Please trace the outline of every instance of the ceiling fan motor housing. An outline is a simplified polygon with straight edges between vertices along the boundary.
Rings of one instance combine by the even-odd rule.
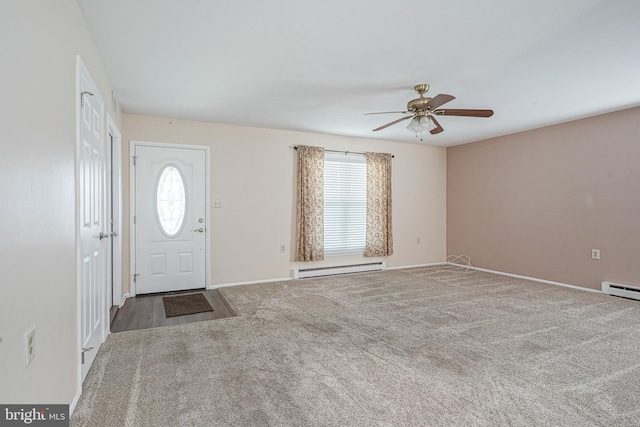
[[[427,104],[433,98],[427,97],[420,97],[420,98],[409,101],[407,105],[407,110],[415,112],[416,111],[426,110],[428,108]]]
[[[425,110],[428,108],[427,103],[433,98],[428,97],[424,97],[423,94],[429,90],[429,84],[419,84],[414,86],[414,90],[421,96],[419,98],[409,101],[407,105],[407,110],[415,112],[418,111]]]

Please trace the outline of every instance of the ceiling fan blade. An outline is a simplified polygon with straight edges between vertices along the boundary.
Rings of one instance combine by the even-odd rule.
[[[410,114],[410,112],[406,111],[394,111],[390,112],[381,112],[365,113],[364,115],[384,114]]]
[[[435,135],[436,134],[443,132],[443,130],[444,130],[440,124],[436,119],[434,116],[430,116],[430,118],[436,126],[436,128],[435,128],[430,131],[430,133]]]
[[[490,117],[494,114],[493,110],[469,109],[440,109],[442,110],[437,110],[432,113],[445,116],[456,116],[479,117]]]
[[[391,122],[384,125],[375,129],[372,130],[374,131],[378,131],[393,125],[405,120],[413,117],[411,114],[410,116],[406,116],[404,117]]]
[[[433,98],[427,103],[427,107],[434,109],[439,107],[442,105],[455,99],[455,97],[451,95],[445,94],[439,94]]]

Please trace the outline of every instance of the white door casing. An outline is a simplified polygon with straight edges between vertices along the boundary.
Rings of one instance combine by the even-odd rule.
[[[77,216],[78,226],[79,309],[80,349],[80,381],[84,380],[104,338],[102,327],[104,323],[106,287],[106,245],[104,239],[106,228],[104,223],[105,213],[105,177],[104,102],[94,82],[79,56],[77,56],[77,102],[78,166],[77,170],[78,202]]]
[[[132,144],[135,176],[134,217],[133,221],[135,254],[134,274],[135,294],[141,294],[205,288],[207,277],[207,246],[208,226],[207,167],[208,151],[206,147],[166,145],[148,145]]]
[[[111,238],[109,239],[110,247],[107,253],[108,257],[107,268],[108,277],[106,282],[111,285],[107,287],[107,296],[108,302],[107,307],[114,305],[121,307],[123,304],[122,300],[123,296],[122,289],[122,250],[121,229],[122,207],[121,145],[122,138],[119,130],[109,114],[107,114],[107,171],[109,172],[106,180],[107,188],[108,213],[107,218],[110,222],[108,225]],[[105,329],[109,329],[108,324]]]

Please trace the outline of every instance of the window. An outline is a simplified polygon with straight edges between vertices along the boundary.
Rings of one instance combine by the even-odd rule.
[[[364,253],[366,237],[366,163],[364,155],[347,154],[343,153],[325,152],[324,171],[324,248],[325,254],[335,254]]]
[[[186,193],[183,179],[181,174],[175,165],[168,165],[163,168],[159,174],[156,186],[156,217],[160,225],[161,230],[166,236],[171,238],[177,236],[184,226],[186,209]]]

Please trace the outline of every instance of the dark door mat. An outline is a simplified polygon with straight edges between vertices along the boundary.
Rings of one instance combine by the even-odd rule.
[[[183,324],[192,322],[222,319],[237,316],[234,311],[225,300],[223,295],[216,290],[207,290],[203,291],[192,291],[172,293],[141,295],[127,299],[123,307],[119,309],[111,325],[111,332],[119,332]],[[163,298],[170,298],[188,295],[196,293],[204,295],[213,311],[208,311],[187,315],[167,317]]]
[[[202,293],[192,294],[163,297],[163,301],[165,312],[167,318],[206,312],[214,311],[207,299]]]

